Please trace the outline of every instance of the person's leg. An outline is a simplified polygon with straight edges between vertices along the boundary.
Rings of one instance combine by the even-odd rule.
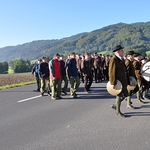
[[[66,76],[63,77],[64,83],[64,85],[62,89],[62,92],[66,94],[66,91],[68,87],[68,80]]]
[[[51,91],[51,95],[52,99],[56,98],[55,93],[56,86],[55,88],[56,84],[56,81],[51,79],[50,78],[50,83]]]
[[[56,80],[56,94],[57,92],[56,97],[60,99],[61,97],[61,79],[62,78]]]
[[[43,95],[45,90],[45,78],[42,78],[41,81],[41,88],[40,89],[41,95]]]
[[[75,81],[73,76],[72,78],[68,79],[70,80],[70,96],[73,96],[74,94],[74,85]]]
[[[37,91],[40,91],[41,83],[40,78],[38,77],[36,77],[37,89]]]

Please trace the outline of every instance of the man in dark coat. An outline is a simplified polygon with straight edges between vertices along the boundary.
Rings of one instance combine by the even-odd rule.
[[[133,77],[136,78],[135,75],[133,64],[134,57],[133,54],[134,56],[134,51],[128,51],[127,54],[127,59],[125,60],[125,64],[127,68],[128,75]],[[127,108],[131,108],[134,109],[133,105],[132,104],[131,99],[132,91],[131,90],[129,91],[128,89],[129,96],[127,98]]]
[[[42,63],[40,64],[39,71],[39,75],[41,82],[41,89],[40,87],[41,96],[43,96],[45,91],[45,87],[47,90],[47,92],[50,97],[50,90],[51,92],[50,87],[49,81],[50,83],[49,74],[49,66],[47,62],[46,57],[43,57],[42,59]]]
[[[32,75],[35,76],[37,85],[37,91],[40,91],[41,84],[39,74],[40,64],[42,61],[42,59],[39,59],[38,61],[33,67],[31,71]]]
[[[137,102],[143,104],[145,103],[140,99],[144,99],[142,95],[145,90],[146,90],[146,86],[144,86],[144,79],[142,78],[141,67],[141,54],[137,53],[135,54],[134,55],[134,59],[133,64],[135,72],[135,75],[137,80],[137,84],[138,90],[136,94],[137,94]]]
[[[112,108],[116,110],[116,115],[118,115],[122,117],[126,117],[120,110],[121,103],[128,95],[127,85],[129,84],[129,77],[128,75],[126,66],[123,61],[123,47],[121,45],[117,45],[113,51],[115,54],[111,59],[109,65],[109,80],[111,85],[113,89],[115,89],[115,85],[116,85],[118,79],[121,82],[122,86],[122,90],[116,97],[116,103],[112,105]]]
[[[73,51],[70,55],[70,58],[68,62],[67,60],[67,64],[68,70],[67,69],[68,73],[68,77],[70,82],[70,97],[72,98],[76,98],[77,96],[76,92],[80,84],[80,81],[77,69],[76,61],[75,57],[75,53]]]
[[[68,85],[68,80],[66,74],[66,64],[64,60],[64,56],[62,55],[60,55],[59,62],[60,62],[61,70],[61,84],[62,88],[61,86],[61,92],[65,95],[67,95],[67,91],[66,93]],[[64,83],[62,86],[62,81],[64,81]]]
[[[90,87],[91,87],[93,81],[92,72],[92,67],[91,69],[92,65],[90,59],[90,55],[87,51],[84,55],[85,57],[85,61],[84,59],[81,63],[83,64],[81,66],[83,67],[81,67],[84,78],[84,91],[88,93],[90,91]]]

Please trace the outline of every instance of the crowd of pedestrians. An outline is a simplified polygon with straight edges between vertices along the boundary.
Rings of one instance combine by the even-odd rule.
[[[80,86],[80,82],[84,82],[84,90],[87,94],[89,92],[93,82],[98,83],[103,81],[104,80],[108,80],[108,66],[111,56],[107,55],[107,56],[100,54],[97,53],[91,54],[87,52],[81,55],[73,52],[68,55],[66,59],[65,60],[64,56],[57,53],[54,56],[49,62],[46,61],[46,57],[42,57],[44,58],[38,60],[38,63],[35,64],[32,69],[32,74],[36,76],[37,86],[37,91],[41,91],[40,92],[43,97],[45,91],[53,100],[62,99],[62,95],[67,95],[68,84],[69,82],[70,88],[70,98],[74,98],[78,97],[76,92],[79,86]]]
[[[50,95],[52,100],[62,99],[62,96],[67,94],[68,85],[70,85],[69,89],[70,98],[76,98],[78,97],[76,92],[80,85],[80,82],[83,82],[84,86],[84,92],[89,93],[91,87],[93,82],[99,83],[105,80],[110,82],[111,88],[115,89],[115,85],[117,84],[117,80],[121,81],[122,86],[122,90],[116,97],[116,102],[111,106],[115,111],[117,115],[123,117],[127,117],[120,111],[121,103],[126,98],[128,108],[135,109],[135,108],[132,104],[131,98],[133,94],[136,94],[138,103],[144,104],[144,99],[150,99],[148,92],[150,85],[150,83],[143,78],[141,70],[142,65],[148,61],[149,61],[148,57],[143,59],[140,54],[133,51],[128,51],[126,56],[124,56],[124,49],[121,45],[117,45],[113,50],[114,54],[113,56],[108,55],[104,55],[96,53],[90,54],[92,53],[87,52],[83,54],[79,54],[72,52],[68,55],[65,60],[64,56],[57,53],[54,56],[49,62],[46,61],[46,57],[39,59],[37,64],[34,65],[31,72],[36,77],[37,85],[37,91],[40,91],[42,97],[46,91],[49,97]],[[127,88],[131,83],[130,78],[131,77],[135,78],[137,84],[133,90]]]

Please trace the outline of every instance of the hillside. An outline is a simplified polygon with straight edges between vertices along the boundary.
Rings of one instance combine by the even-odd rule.
[[[5,48],[0,48],[0,54],[1,58],[0,61],[8,61],[20,58],[32,60],[37,59],[43,56],[47,56],[51,57],[57,52],[61,54],[67,54],[73,51],[80,53],[83,53],[87,51],[94,52],[100,52],[105,51],[109,54],[111,54],[114,47],[115,46],[119,44],[123,45],[125,47],[125,51],[130,50],[134,50],[143,54],[144,56],[146,51],[150,50],[150,22],[141,23],[143,22],[139,23],[135,23],[131,24],[121,23],[116,24],[107,26],[100,29],[95,30],[91,32],[77,34],[70,37],[60,39],[48,40],[41,40],[23,44],[22,45],[3,47]]]

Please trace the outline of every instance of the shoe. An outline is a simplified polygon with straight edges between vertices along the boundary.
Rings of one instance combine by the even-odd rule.
[[[116,106],[114,104],[110,106],[112,109],[116,110]]]
[[[48,92],[48,96],[51,96],[51,94],[52,93]]]
[[[127,116],[122,113],[118,113],[118,114],[115,115],[117,116],[121,116],[119,117],[125,118]]]
[[[135,107],[131,105],[127,105],[127,108],[135,109]]]
[[[42,95],[40,96],[44,96],[44,92],[40,94]]]
[[[40,89],[37,89],[37,92],[40,92]]]
[[[58,99],[62,99],[62,97],[60,95],[59,97],[55,97]]]
[[[57,98],[55,97],[51,97],[52,100],[57,100]]]
[[[147,99],[150,99],[150,96],[147,95],[143,98]]]
[[[140,98],[143,100],[144,100],[144,98],[141,94]]]
[[[88,90],[84,90],[86,94],[87,93],[88,94],[89,93]]]
[[[61,92],[65,95],[67,95],[67,92],[63,91]]]
[[[75,98],[77,98],[77,94],[75,92],[74,97]]]
[[[144,103],[142,100],[137,100],[137,103],[145,104]]]
[[[77,98],[77,94],[73,94],[75,95],[70,95],[70,98]]]
[[[70,95],[70,98],[75,98],[74,95]]]

